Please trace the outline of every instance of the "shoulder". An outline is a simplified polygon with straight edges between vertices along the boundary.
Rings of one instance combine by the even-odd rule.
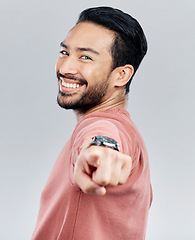
[[[84,132],[86,134],[91,131],[93,136],[94,131],[96,135],[99,134],[106,132],[105,133],[111,134],[111,135],[107,137],[112,137],[113,134],[115,134],[120,131],[120,128],[126,124],[128,124],[129,126],[130,118],[129,113],[124,109],[120,109],[116,108],[118,109],[111,109],[106,111],[98,112],[91,113],[87,115],[77,124],[73,133],[74,138],[78,135]]]
[[[98,118],[94,119],[86,119],[83,121],[78,125],[76,127],[73,133],[72,138],[72,144],[73,146],[82,147],[85,142],[97,135],[101,135],[106,136],[112,138],[116,141],[119,142],[120,140],[120,132],[116,124],[109,120],[107,119]]]
[[[135,140],[134,133],[134,129],[133,131],[134,126],[130,118],[130,116],[128,112],[124,109],[112,109],[107,111],[101,112],[97,112],[86,115],[76,126],[74,131],[72,135],[72,145],[75,147],[82,147],[85,141],[86,141],[97,135],[103,135],[112,138],[116,141],[118,142],[122,149],[124,145],[130,145],[128,144],[134,140]],[[132,140],[129,139],[132,138]]]

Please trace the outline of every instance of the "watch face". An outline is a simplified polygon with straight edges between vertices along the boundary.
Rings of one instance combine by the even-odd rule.
[[[94,145],[94,144],[96,145],[109,147],[119,151],[119,147],[117,142],[113,139],[105,136],[99,135],[98,135],[94,137],[93,140],[92,144]]]

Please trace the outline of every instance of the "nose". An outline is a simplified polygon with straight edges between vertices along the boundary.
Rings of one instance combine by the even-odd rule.
[[[78,73],[78,67],[76,61],[73,57],[69,56],[67,56],[63,58],[59,58],[57,62],[56,67],[57,72],[59,71],[60,73],[64,75],[69,74],[70,74],[74,75]]]

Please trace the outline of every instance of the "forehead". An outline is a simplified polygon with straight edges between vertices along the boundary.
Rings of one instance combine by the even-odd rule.
[[[64,43],[71,47],[75,48],[82,47],[87,47],[96,49],[97,51],[106,50],[110,50],[111,47],[115,36],[114,32],[108,29],[96,24],[88,22],[82,22],[80,23],[79,23],[71,29],[67,35],[66,40],[65,38]]]

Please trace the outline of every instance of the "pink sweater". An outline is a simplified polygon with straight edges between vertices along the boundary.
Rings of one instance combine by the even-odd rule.
[[[36,226],[31,240],[113,240],[141,240],[145,239],[145,235],[149,208],[152,200],[152,192],[150,182],[150,177],[147,152],[143,140],[135,126],[131,120],[128,112],[123,109],[114,109],[106,111],[88,114],[77,124],[73,133],[70,139],[62,150],[55,164],[44,189],[42,193],[39,213]],[[73,172],[75,163],[81,147],[85,141],[96,135],[104,135],[113,138],[119,143],[121,152],[128,154],[132,157],[133,163],[132,170],[129,178],[125,184],[115,187],[108,187],[107,192],[105,196],[90,195],[83,193],[73,181]]]

